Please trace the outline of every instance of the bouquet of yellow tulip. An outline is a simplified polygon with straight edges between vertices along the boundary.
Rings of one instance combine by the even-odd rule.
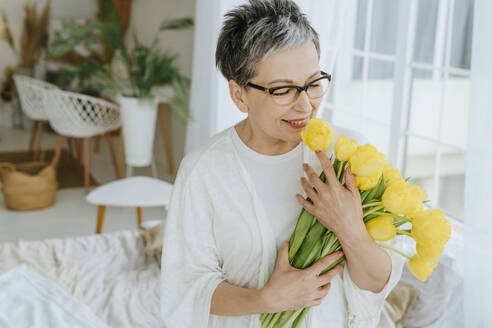
[[[416,253],[411,257],[396,249],[381,243],[379,245],[396,252],[409,259],[408,266],[412,273],[420,280],[425,281],[437,264],[437,260],[449,239],[451,232],[450,222],[445,217],[444,212],[438,209],[424,210],[423,203],[428,202],[426,191],[417,185],[410,185],[392,165],[386,162],[385,155],[381,153],[373,146],[368,144],[359,146],[355,140],[349,141],[344,135],[340,135],[334,147],[335,159],[331,158],[335,173],[340,182],[344,184],[344,171],[349,164],[360,193],[363,212],[363,219],[368,232],[374,240],[381,242],[391,240],[397,235],[406,235],[416,240]],[[333,232],[328,230],[310,213],[302,209],[289,244],[289,260],[292,266],[299,269],[305,269],[320,259],[341,249],[340,242]],[[301,131],[303,142],[313,151],[326,151],[333,144],[335,133],[329,124],[315,117],[308,122],[307,131]],[[304,308],[299,310],[274,313],[265,313],[261,315],[262,328],[299,327],[310,308]],[[321,275],[345,260],[344,256],[324,270]],[[402,230],[397,228],[408,222],[412,225],[411,229]],[[321,172],[320,179],[325,182],[325,173]]]

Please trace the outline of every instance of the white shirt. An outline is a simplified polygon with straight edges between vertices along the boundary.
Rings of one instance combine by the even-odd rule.
[[[276,236],[277,250],[285,240],[289,240],[293,232],[300,212],[302,208],[295,196],[298,193],[303,193],[299,178],[303,175],[303,152],[302,143],[290,151],[282,155],[270,156],[258,153],[247,146],[240,138],[233,127],[233,142],[251,178],[260,198],[262,201],[274,232]]]
[[[260,327],[259,315],[235,316],[218,316],[209,314],[211,299],[216,287],[224,280],[236,286],[259,289],[265,285],[274,269],[278,249],[276,232],[275,218],[270,217],[269,211],[274,212],[278,205],[267,210],[251,176],[234,143],[234,128],[230,127],[214,136],[203,145],[185,156],[181,163],[175,183],[168,212],[163,246],[161,292],[161,315],[166,327],[174,328],[227,327],[247,328]],[[311,309],[305,319],[303,326],[309,328],[376,327],[386,297],[399,280],[405,259],[397,254],[387,251],[392,261],[392,272],[388,283],[380,293],[362,290],[352,281],[346,266],[332,281],[330,292],[321,305]],[[302,144],[303,161],[308,162],[318,174],[322,171],[315,153]],[[335,140],[342,131],[350,139],[355,138],[360,142],[361,138],[349,130],[336,128]],[[300,175],[291,177],[293,184],[299,183]],[[397,248],[397,238],[387,244]],[[290,215],[298,216],[299,210]]]

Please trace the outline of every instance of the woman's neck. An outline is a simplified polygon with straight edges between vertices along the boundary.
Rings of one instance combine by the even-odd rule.
[[[254,127],[248,118],[247,118],[235,125],[236,131],[241,140],[251,149],[261,154],[270,156],[281,155],[290,151],[296,147],[301,142],[291,142],[271,137],[263,132],[261,129]]]

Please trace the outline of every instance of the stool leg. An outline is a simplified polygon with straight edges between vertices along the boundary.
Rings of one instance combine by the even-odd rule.
[[[106,206],[100,205],[98,207],[98,213],[96,230],[96,234],[100,234],[102,231],[104,221],[104,217]]]
[[[138,224],[138,228],[141,228],[142,222],[142,207],[137,207],[137,216]]]
[[[126,177],[131,177],[133,174],[133,167],[129,165],[127,165],[126,173]]]
[[[112,139],[110,132],[106,132],[105,135],[109,148],[111,157],[113,164],[115,172],[116,178],[119,179],[121,178],[121,175],[115,153],[113,146]]]
[[[90,184],[89,177],[90,168],[89,153],[89,138],[83,138],[83,143],[84,163],[84,180],[85,192],[88,193],[89,189],[89,182]]]
[[[119,139],[119,149],[118,156],[119,166],[120,172],[124,172],[125,165],[124,154],[124,143],[123,130],[121,127],[119,131],[120,132]]]
[[[171,148],[171,144],[167,125],[166,112],[168,107],[167,104],[163,103],[159,103],[158,108],[158,115],[161,125],[162,132],[165,148],[166,156],[168,167],[168,173],[173,176],[174,168],[173,157]]]
[[[154,156],[151,163],[152,173],[154,177],[154,178],[158,178],[157,166],[156,163],[155,156]]]

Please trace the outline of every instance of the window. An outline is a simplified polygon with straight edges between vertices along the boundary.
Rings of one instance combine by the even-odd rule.
[[[427,190],[431,201],[427,205],[443,209],[449,217],[463,221],[464,215],[465,162],[469,97],[469,82],[474,0],[351,0],[349,10],[351,19],[346,21],[344,43],[339,53],[336,66],[333,73],[333,87],[328,94],[322,108],[322,117],[334,124],[359,130],[407,177]]]

